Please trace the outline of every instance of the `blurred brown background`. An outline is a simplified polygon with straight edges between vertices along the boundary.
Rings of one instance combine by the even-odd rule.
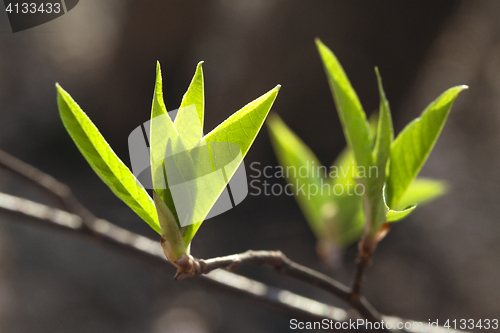
[[[93,173],[64,130],[57,112],[54,83],[59,82],[91,117],[118,155],[128,164],[127,136],[135,127],[148,119],[154,83],[155,60],[162,62],[166,104],[169,109],[177,108],[199,60],[204,60],[206,91],[206,132],[247,103],[279,84],[283,85],[274,108],[328,166],[346,144],[313,39],[318,36],[337,54],[368,113],[379,106],[373,66],[379,65],[398,131],[446,88],[465,83],[471,87],[459,97],[443,133],[422,174],[448,180],[452,186],[449,195],[419,209],[409,218],[395,226],[377,250],[366,284],[366,295],[382,313],[424,321],[454,319],[494,319],[500,312],[498,277],[500,273],[499,184],[497,174],[499,159],[500,57],[500,3],[496,1],[297,1],[271,0],[167,1],[81,0],[77,7],[59,19],[27,31],[12,34],[5,13],[0,14],[0,148],[69,183],[78,198],[98,216],[151,237],[157,237]],[[133,258],[127,258],[92,243],[17,223],[15,218],[0,215],[0,332],[177,332],[289,332],[289,318],[188,281],[174,282],[171,276]],[[210,257],[257,249],[279,249],[299,263],[328,272],[316,259],[314,247],[315,240],[292,197],[249,197],[235,209],[205,223],[193,243],[192,252],[199,257]],[[326,294],[260,269],[246,269],[242,273],[332,304],[341,305]],[[0,191],[51,204],[41,193],[0,170]],[[246,165],[256,160],[265,165],[277,165],[264,128],[246,158]],[[335,277],[348,283],[357,249],[353,247],[346,252],[345,266]]]

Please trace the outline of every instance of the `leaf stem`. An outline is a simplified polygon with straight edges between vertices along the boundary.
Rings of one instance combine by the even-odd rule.
[[[352,288],[350,294],[350,301],[352,304],[356,304],[360,302],[362,298],[361,294],[361,290],[364,282],[364,278],[365,272],[367,268],[371,262],[371,258],[375,250],[377,243],[373,237],[368,236],[359,241],[358,246],[358,256],[356,260],[356,267],[353,282]]]

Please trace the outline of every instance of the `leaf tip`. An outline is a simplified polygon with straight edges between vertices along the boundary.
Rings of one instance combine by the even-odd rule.
[[[161,75],[161,68],[159,60],[157,60],[156,68],[156,72],[157,76],[160,75]]]
[[[64,90],[58,82],[56,82],[55,86],[58,93],[64,92]]]
[[[57,94],[58,105],[61,101],[65,101],[67,96],[68,97],[69,97],[68,93],[58,84],[60,83],[55,83]]]
[[[196,67],[196,71],[195,76],[199,73],[200,74],[203,76],[203,67],[204,61],[202,60],[200,61],[199,61]]]
[[[458,85],[450,88],[445,92],[441,95],[449,95],[452,100],[454,101],[462,91],[466,90],[470,87],[467,85]]]
[[[325,57],[327,53],[332,51],[318,38],[316,38],[315,41],[317,48],[317,49],[320,54],[320,55],[322,58]]]

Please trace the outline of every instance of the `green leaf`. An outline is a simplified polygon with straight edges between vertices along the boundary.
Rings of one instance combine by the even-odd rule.
[[[365,223],[365,216],[363,210],[363,197],[358,195],[349,195],[348,190],[352,194],[353,187],[357,184],[355,178],[357,167],[352,150],[347,146],[339,155],[330,168],[332,176],[332,184],[334,191],[339,186],[345,190],[342,194],[333,196],[333,200],[337,208],[335,217],[330,228],[335,230],[335,243],[343,248],[350,246],[361,238]],[[368,119],[372,135],[372,147],[374,147],[376,142],[379,119],[378,112],[373,112]]]
[[[177,222],[171,211],[155,191],[153,191],[153,196],[161,229],[162,241],[162,247],[166,255],[170,262],[175,263],[179,259],[181,255],[187,253],[187,247],[184,242]]]
[[[386,179],[386,167],[390,153],[390,149],[394,134],[389,104],[384,92],[381,77],[377,68],[375,68],[378,84],[380,100],[379,120],[373,156],[376,168],[376,174],[368,173],[371,177],[370,182],[370,186],[368,186],[369,196],[369,203],[371,214],[369,222],[370,224],[370,232],[373,233],[377,232],[380,225],[384,224],[386,217],[386,208],[383,196],[383,189]]]
[[[420,117],[408,124],[395,140],[391,147],[391,158],[389,178],[387,184],[388,203],[389,207],[394,207],[398,206],[399,201],[419,172],[428,157],[436,142],[441,132],[453,104],[456,98],[461,91],[467,88],[467,86],[458,86],[449,89],[440,96],[423,111]]]
[[[344,71],[334,54],[318,39],[316,39],[317,47],[323,62],[332,93],[343,128],[347,142],[353,151],[357,165],[367,168],[372,165],[371,138],[370,128],[361,104]]]
[[[224,122],[202,138],[202,144],[206,143],[210,149],[214,148],[216,150],[211,152],[212,163],[217,152],[217,159],[221,164],[225,164],[232,158],[233,162],[228,164],[224,168],[224,177],[228,182],[236,171],[242,160],[245,156],[261,128],[272,106],[280,88],[279,84],[278,86],[259,98],[248,104],[225,120]],[[200,198],[200,205],[204,207],[212,207],[214,202],[213,197],[217,198],[223,191],[227,182],[220,182],[212,177],[203,193],[209,193],[210,189],[210,195],[197,196]],[[183,229],[184,240],[190,242],[201,225],[202,220],[199,222],[188,225]],[[204,177],[197,183],[199,187],[204,186]],[[196,154],[192,154],[195,163],[200,160]],[[206,209],[202,209],[200,215],[209,213]],[[239,148],[237,153],[234,148]]]
[[[418,206],[414,205],[402,210],[394,210],[390,209],[388,210],[387,215],[386,222],[396,222],[401,220],[408,216],[408,215]]]
[[[386,186],[384,186],[383,191],[383,198],[384,198],[383,202],[385,206],[387,212],[386,221],[384,222],[396,222],[401,220],[408,216],[417,206],[416,205],[410,206],[400,210],[396,210],[389,208],[385,199],[387,197],[386,192]],[[377,229],[375,232],[378,231]]]
[[[274,150],[278,160],[283,169],[288,182],[291,184],[292,190],[297,201],[310,226],[317,238],[321,238],[325,236],[325,219],[322,213],[325,203],[331,200],[329,195],[324,195],[321,192],[322,185],[326,183],[324,175],[319,174],[318,169],[321,165],[314,153],[307,146],[282,120],[278,115],[273,114],[269,116],[267,123],[269,129]],[[303,172],[300,170],[307,170]]]
[[[128,206],[153,228],[156,232],[160,233],[160,227],[155,208],[151,199],[147,193],[127,167],[116,155],[95,126],[70,95],[57,84],[56,86],[58,94],[58,105],[62,121],[66,129],[82,154],[99,177],[108,185],[115,195],[125,202]]]
[[[276,98],[281,86],[279,85],[267,93],[248,104],[228,118],[203,138],[207,142],[227,142],[236,144],[240,147],[243,157],[245,156],[260,130]]]
[[[345,149],[331,168],[332,181],[328,180],[318,172],[318,168],[321,164],[308,146],[275,114],[271,114],[267,122],[276,156],[284,170],[288,183],[292,185],[294,196],[318,241],[327,243],[344,248],[359,240],[364,226],[364,217],[362,209],[362,197],[352,193],[356,182],[352,176],[357,170],[352,151]],[[320,189],[326,184],[330,188],[324,187],[324,193]],[[296,170],[307,170],[300,173]],[[309,193],[309,188],[314,190]],[[305,191],[296,190],[299,188]]]
[[[363,231],[365,222],[362,196],[354,194],[354,187],[357,184],[355,180],[357,171],[357,167],[352,150],[346,147],[337,158],[330,168],[329,176],[331,177],[332,191],[333,192],[332,199],[336,208],[336,213],[334,218],[327,225],[331,235],[330,238],[334,238],[336,243],[342,247],[350,246],[354,242],[359,240]]]
[[[197,184],[197,177],[196,168],[189,152],[182,143],[182,139],[175,142],[168,141],[166,149],[163,164],[164,178],[168,181],[169,190],[175,205],[177,215],[176,220],[181,228],[187,224],[193,223],[193,219],[196,219],[195,211],[199,195],[203,195],[203,193],[200,194]],[[189,245],[188,241],[185,246]]]
[[[176,117],[174,124],[181,138],[187,149],[191,149],[199,143],[203,135],[204,113],[204,82],[202,66],[203,61],[198,63],[196,71],[188,89],[183,98]]]
[[[203,175],[202,169],[206,172],[206,158],[203,165],[200,157],[195,165],[189,150],[185,145],[180,134],[168,114],[163,99],[161,70],[158,62],[154,97],[153,98],[150,138],[150,149],[153,186],[159,198],[164,202],[176,221],[187,248],[192,240],[191,228],[190,224],[202,221],[208,212],[207,204],[203,205],[203,199],[210,199],[213,206],[219,194],[215,196],[208,191],[199,188],[204,179],[197,179]],[[202,80],[201,63],[199,63],[194,79],[183,99],[183,104],[190,103],[185,101],[195,101],[198,93],[196,88]],[[190,108],[189,106],[180,108],[178,116],[187,120],[196,118],[194,123],[200,123],[200,118],[204,115],[196,112],[198,108]],[[207,150],[197,145],[198,149],[190,149],[198,152],[203,151],[208,158],[208,164],[210,164],[210,157]],[[179,127],[188,126],[189,122],[180,121]],[[164,233],[164,237],[169,241],[169,235]],[[223,189],[225,184],[217,184]],[[201,128],[197,136],[201,135]],[[185,135],[190,133],[184,131]],[[209,171],[213,171],[210,166]]]
[[[382,81],[378,68],[375,68],[380,97],[380,101],[377,132],[376,142],[374,150],[374,160],[378,163],[382,163],[385,165],[390,155],[390,146],[394,138],[394,134],[392,120],[389,103],[387,99],[383,88]]]
[[[447,189],[446,182],[439,180],[430,179],[426,178],[416,178],[412,183],[402,197],[399,202],[397,208],[400,209],[416,204],[422,204],[428,202],[437,198],[441,196],[446,193]]]
[[[373,149],[377,140],[377,132],[379,124],[379,113],[378,111],[374,111],[370,116],[368,119],[368,121],[370,129],[372,145],[372,149]]]
[[[181,145],[178,133],[168,113],[163,99],[161,70],[159,62],[157,63],[155,87],[152,105],[150,127],[150,153],[151,167],[153,187],[161,199],[165,203],[178,222],[176,208],[166,178],[164,164],[163,162],[168,143],[175,147]]]
[[[389,209],[387,217],[387,222],[395,222],[399,221],[407,216],[415,209],[417,204],[425,203],[442,195],[446,192],[446,186],[445,182],[437,180],[422,178],[417,178],[412,183],[399,202],[396,210]]]

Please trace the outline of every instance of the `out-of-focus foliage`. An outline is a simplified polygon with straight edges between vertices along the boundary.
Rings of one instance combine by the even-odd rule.
[[[445,182],[429,179],[415,179],[430,153],[443,127],[455,99],[466,86],[457,86],[446,91],[425,109],[420,117],[413,121],[394,139],[392,120],[389,103],[384,92],[380,75],[376,67],[376,73],[380,98],[378,117],[373,117],[368,121],[362,106],[343,69],[333,52],[320,41],[316,40],[317,47],[320,54],[347,142],[346,148],[326,173],[308,172],[306,177],[288,176],[288,181],[294,186],[313,184],[321,188],[325,181],[330,183],[331,191],[312,194],[295,193],[296,198],[319,243],[326,243],[336,247],[345,247],[360,239],[364,229],[369,237],[376,237],[377,233],[388,229],[383,227],[385,223],[398,221],[406,217],[415,209],[417,204],[428,202],[444,194],[446,190]],[[279,117],[275,115],[268,122],[275,151],[280,164],[285,168],[299,168],[303,166],[320,165],[311,149],[287,127]],[[362,195],[347,191],[348,187],[356,185],[364,187]]]

